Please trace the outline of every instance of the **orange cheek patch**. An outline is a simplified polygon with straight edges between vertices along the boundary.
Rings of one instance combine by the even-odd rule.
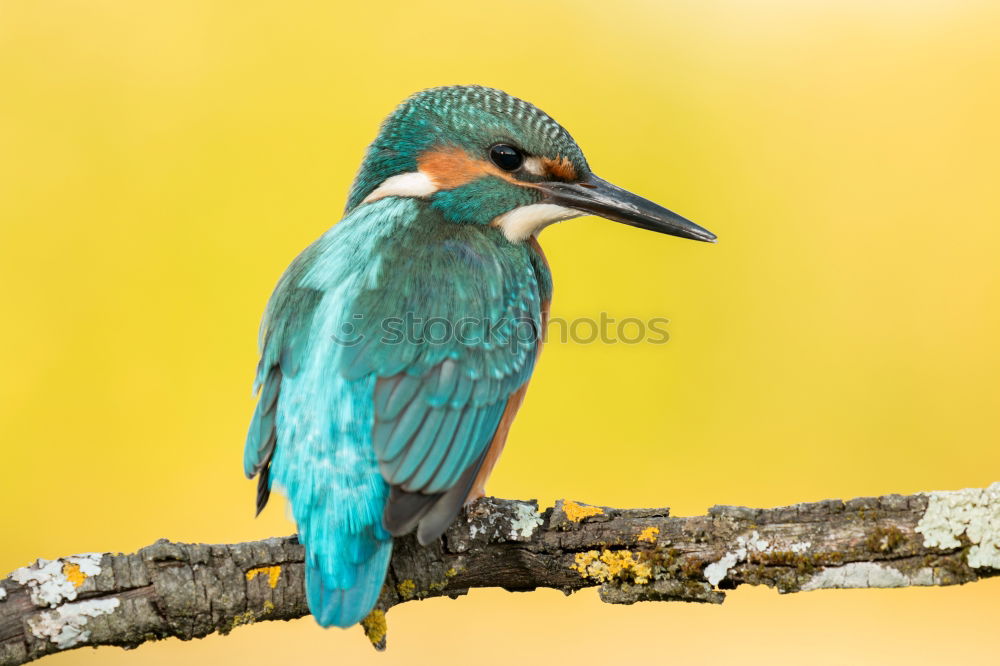
[[[559,159],[543,158],[542,162],[545,169],[549,174],[557,179],[565,181],[574,181],[578,178],[575,168],[566,157],[560,157]]]
[[[486,175],[495,175],[492,165],[482,160],[477,160],[460,148],[456,147],[447,147],[429,150],[420,155],[418,159],[418,169],[424,173],[441,189],[454,189]]]
[[[417,162],[419,171],[424,174],[441,190],[454,189],[486,175],[497,177],[519,186],[530,186],[519,181],[489,162],[474,158],[461,148],[454,146],[449,146],[427,150],[419,156]]]

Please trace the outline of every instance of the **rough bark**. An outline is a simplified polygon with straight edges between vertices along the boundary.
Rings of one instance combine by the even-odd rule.
[[[376,647],[385,646],[385,611],[398,603],[438,596],[458,597],[474,587],[498,587],[519,592],[547,586],[569,592],[598,585],[602,601],[626,604],[643,601],[723,602],[725,591],[743,584],[770,586],[783,593],[822,588],[889,587],[960,584],[1000,574],[1000,482],[985,489],[827,501],[773,509],[715,506],[702,517],[670,517],[668,509],[616,509],[563,501],[540,513],[535,503],[485,498],[472,505],[438,542],[422,549],[410,537],[399,540],[377,610],[362,624]],[[308,614],[303,588],[303,550],[294,536],[230,545],[181,544],[162,540],[133,554],[87,554],[37,562],[14,572],[0,583],[0,665],[19,665],[60,650],[101,645],[128,647],[171,636],[186,640],[264,620],[288,620]]]

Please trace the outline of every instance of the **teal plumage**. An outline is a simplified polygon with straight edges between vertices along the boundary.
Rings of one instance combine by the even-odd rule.
[[[441,144],[456,144],[481,148],[505,141],[517,144],[528,154],[561,156],[572,162],[581,173],[588,170],[584,155],[567,131],[547,114],[531,104],[498,90],[477,86],[451,86],[430,89],[416,93],[399,106],[385,121],[378,136],[369,147],[348,197],[348,210],[352,209],[380,184],[393,175],[415,171],[418,157],[430,147]],[[503,196],[520,198],[523,203],[532,193],[505,189],[491,191],[487,196],[503,192]],[[444,191],[445,196],[456,195],[461,188]],[[519,204],[517,200],[506,204],[506,211]],[[473,218],[481,220],[490,219],[473,212]],[[499,185],[494,181],[489,181],[486,188]]]
[[[564,129],[535,107],[500,92],[478,87],[452,87],[419,92],[388,118],[366,156],[350,194],[345,217],[297,257],[280,280],[268,304],[260,331],[261,357],[255,382],[259,397],[246,442],[243,465],[248,478],[259,474],[258,511],[264,507],[273,484],[287,495],[306,555],[306,589],[309,606],[320,625],[345,627],[360,621],[376,605],[392,553],[393,538],[415,530],[422,545],[439,537],[495,461],[536,360],[552,285],[548,267],[533,236],[543,225],[587,211],[574,197],[601,195],[610,186],[592,175],[583,156]],[[630,209],[621,219],[639,227],[635,201],[655,206],[631,194]],[[612,217],[605,201],[595,199],[602,215]]]
[[[391,552],[391,538],[381,523],[392,483],[401,493],[418,493],[431,499],[457,486],[458,496],[445,513],[419,532],[423,542],[437,537],[459,508],[472,483],[455,486],[465,470],[484,454],[510,395],[529,378],[534,362],[541,301],[549,297],[550,277],[528,246],[500,242],[498,230],[487,231],[449,222],[425,203],[406,198],[386,198],[356,210],[305,251],[290,267],[272,297],[262,330],[261,396],[246,447],[245,472],[253,476],[270,457],[270,479],[287,493],[308,555],[307,582],[310,606],[321,625],[348,626],[359,621],[376,602]],[[440,344],[415,342],[422,337],[437,340],[433,331],[414,330],[412,339],[397,343],[381,328],[387,320],[405,313],[416,313],[421,321],[453,322],[465,317],[484,322],[528,322],[532,332],[518,336],[508,330],[504,346],[450,339]],[[404,514],[386,514],[411,529],[423,514],[405,511],[411,507],[404,501]],[[406,245],[391,241],[405,235]]]
[[[360,620],[376,601],[391,552],[391,539],[379,520],[389,491],[381,477],[370,441],[374,377],[348,380],[339,374],[343,348],[334,337],[352,306],[352,289],[372,278],[370,254],[377,239],[393,230],[412,203],[388,198],[377,207],[380,214],[351,216],[328,232],[296,259],[280,281],[266,311],[261,333],[262,353],[257,380],[263,387],[246,446],[245,470],[249,476],[269,465],[269,478],[287,493],[301,540],[307,550],[306,584],[309,605],[320,624],[347,626]]]

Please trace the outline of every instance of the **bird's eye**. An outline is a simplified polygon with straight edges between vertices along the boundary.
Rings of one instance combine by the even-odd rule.
[[[506,171],[513,171],[517,169],[522,165],[524,158],[523,154],[517,149],[509,145],[503,144],[498,144],[491,147],[490,152],[490,157],[494,164]]]

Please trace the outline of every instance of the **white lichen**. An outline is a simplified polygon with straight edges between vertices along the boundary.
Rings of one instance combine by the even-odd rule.
[[[746,558],[747,554],[746,548],[738,548],[736,551],[728,552],[719,560],[706,566],[704,573],[705,579],[714,587],[725,578],[731,568]]]
[[[741,535],[737,538],[737,548],[733,551],[728,552],[718,561],[708,565],[704,571],[704,578],[714,587],[724,579],[731,569],[741,562],[746,560],[749,551],[767,552],[770,547],[769,542],[761,538],[756,530],[748,537]]]
[[[0,601],[4,601],[6,599],[7,595],[7,594],[6,590],[2,584],[0,584]]]
[[[497,535],[496,524],[502,514],[495,512],[490,512],[484,516],[480,515],[469,515],[467,521],[469,524],[470,538],[475,539],[478,534],[483,534],[490,538],[495,538]],[[485,524],[477,524],[477,521],[485,521]]]
[[[525,503],[518,503],[515,507],[515,515],[510,524],[510,532],[508,538],[515,541],[522,541],[530,539],[536,529],[544,523],[540,514],[533,504]]]
[[[32,633],[36,638],[49,640],[60,649],[67,649],[87,640],[91,633],[84,629],[89,619],[113,612],[120,604],[119,598],[110,598],[84,601],[66,604],[55,610],[40,612],[37,616],[29,618],[27,622]]]
[[[996,482],[984,489],[967,489],[955,491],[943,491],[928,493],[928,508],[915,529],[924,535],[924,546],[945,549],[954,549],[962,545],[958,538],[964,533],[972,544],[967,557],[968,565],[973,568],[984,567],[1000,569],[1000,482]]]
[[[801,587],[802,591],[821,589],[889,588],[912,586],[928,586],[936,584],[933,569],[926,567],[920,569],[912,575],[908,575],[892,567],[870,562],[855,562],[836,567],[826,567],[815,574]]]
[[[705,578],[711,585],[716,586],[726,577],[731,569],[747,559],[749,553],[754,552],[763,554],[781,551],[789,551],[800,554],[808,550],[811,546],[811,542],[797,542],[786,545],[775,544],[761,537],[755,529],[749,536],[740,535],[737,539],[737,548],[728,552],[717,561],[708,565],[703,572]]]
[[[38,559],[35,563],[15,570],[10,577],[16,582],[28,587],[32,601],[37,606],[55,607],[63,601],[76,599],[77,594],[77,585],[67,577],[64,571],[67,565],[74,565],[84,578],[97,575],[102,571],[100,565],[102,553],[85,553],[55,560]]]

